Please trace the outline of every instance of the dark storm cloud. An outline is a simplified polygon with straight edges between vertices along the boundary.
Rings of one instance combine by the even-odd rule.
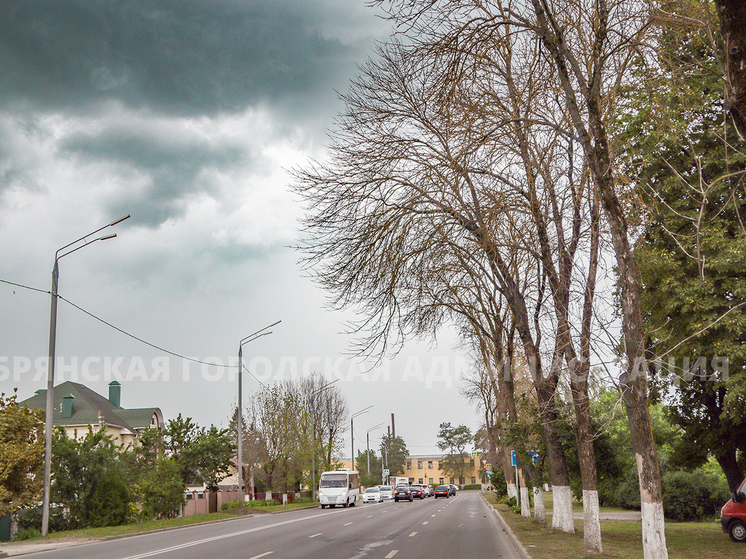
[[[210,114],[238,111],[259,103],[295,106],[314,103],[317,92],[339,84],[340,76],[349,73],[359,55],[336,39],[325,39],[318,30],[321,21],[314,1],[251,1],[205,0],[201,1],[43,0],[5,0],[0,3],[0,102],[4,107],[27,106],[33,110],[86,110],[102,101],[116,100],[133,109],[145,108],[174,115]]]
[[[120,176],[132,176],[134,182],[145,182],[144,189],[141,185],[126,194],[126,207],[136,209],[141,223],[154,226],[168,218],[181,215],[183,196],[196,191],[211,191],[212,187],[200,180],[200,174],[206,169],[229,169],[239,165],[251,164],[252,158],[244,145],[214,140],[208,140],[197,134],[182,130],[156,126],[147,127],[135,122],[132,126],[111,126],[101,133],[80,132],[64,138],[59,145],[60,153],[72,156],[85,163],[103,163],[116,167]],[[114,207],[112,212],[121,212],[122,208]]]

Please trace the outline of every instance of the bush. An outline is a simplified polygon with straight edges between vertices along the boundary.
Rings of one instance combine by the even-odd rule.
[[[662,477],[664,513],[666,518],[679,521],[694,520],[717,516],[721,507],[729,498],[729,490],[726,482],[719,476],[702,472],[670,471]]]
[[[467,484],[462,487],[463,490],[478,490],[482,488],[481,484]]]
[[[34,527],[29,528],[21,529],[20,528],[14,539],[17,541],[23,541],[35,538],[41,537],[41,533],[40,530]]]
[[[641,510],[639,483],[636,475],[626,477],[619,485],[614,494],[613,504],[620,507],[628,509]]]
[[[490,476],[490,482],[494,487],[494,491],[498,498],[502,497],[507,496],[507,485],[504,473],[502,469],[496,469],[498,470],[493,470]]]
[[[85,502],[85,522],[87,526],[95,527],[116,526],[123,524],[128,520],[130,497],[126,486],[122,480],[110,475],[96,484],[91,494]]]
[[[293,502],[295,504],[309,504],[313,502],[311,498],[309,497],[298,497],[300,498],[296,498]]]
[[[16,520],[19,530],[22,531],[34,529],[40,532],[42,520],[42,507],[36,507],[28,509],[21,509],[16,516]],[[63,508],[59,507],[50,507],[49,526],[49,531],[54,532],[74,529],[80,526],[65,514]]]

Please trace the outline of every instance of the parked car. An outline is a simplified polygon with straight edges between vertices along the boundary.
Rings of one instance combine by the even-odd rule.
[[[454,496],[456,495],[457,487],[456,485],[452,484],[448,484],[448,485],[451,489],[451,495]]]
[[[444,497],[448,498],[451,494],[452,488],[451,490],[450,486],[445,485],[441,485],[436,487],[434,491],[435,491],[434,495],[436,499],[439,497]]]
[[[425,498],[425,489],[420,485],[415,484],[415,485],[410,486],[410,490],[413,498],[417,498],[421,500]]]
[[[396,503],[400,500],[406,500],[413,501],[413,497],[412,492],[409,486],[398,485],[394,494],[394,499]]]
[[[394,497],[394,489],[390,486],[381,485],[379,486],[378,486],[381,492],[383,500],[392,500]]]
[[[427,486],[429,493],[430,496],[434,496],[434,488],[432,485],[428,484],[427,485]]]
[[[744,480],[737,490],[733,492],[732,497],[721,509],[721,526],[724,532],[727,533],[734,542],[746,542],[746,480]]]
[[[376,486],[377,487],[371,487],[366,489],[363,495],[363,503],[374,502],[383,502],[383,497],[380,489]]]

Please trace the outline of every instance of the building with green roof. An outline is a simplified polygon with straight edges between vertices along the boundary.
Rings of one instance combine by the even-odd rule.
[[[163,415],[159,408],[146,408],[126,409],[121,407],[121,384],[113,380],[109,385],[109,398],[105,398],[84,385],[71,381],[67,381],[55,386],[54,393],[53,424],[64,426],[69,437],[74,437],[77,430],[77,437],[84,436],[90,426],[95,429],[105,426],[106,432],[120,445],[127,446],[134,443],[144,430],[149,428],[164,429]],[[35,395],[20,403],[34,409],[46,410],[46,389],[39,389]]]

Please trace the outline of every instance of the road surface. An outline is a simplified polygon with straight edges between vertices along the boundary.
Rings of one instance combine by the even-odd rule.
[[[421,501],[359,504],[355,507],[328,509],[306,509],[281,514],[240,517],[235,520],[206,524],[106,541],[97,541],[73,547],[24,555],[28,557],[94,559],[142,559],[151,558],[208,559],[311,558],[338,559],[428,559],[463,557],[520,559],[507,536],[501,529],[492,511],[476,492],[463,492],[449,499],[431,497]]]

